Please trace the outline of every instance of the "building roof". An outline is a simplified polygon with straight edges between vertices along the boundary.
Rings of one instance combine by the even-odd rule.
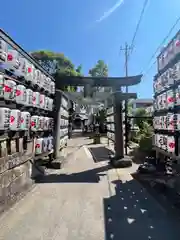
[[[149,104],[153,104],[153,99],[134,99],[130,101],[132,102],[130,103],[144,103],[147,104],[145,103]]]

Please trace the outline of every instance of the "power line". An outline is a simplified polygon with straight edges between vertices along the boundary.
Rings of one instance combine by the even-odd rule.
[[[160,45],[159,45],[155,51],[152,55],[149,61],[148,62],[147,66],[151,65],[149,66],[151,67],[148,67],[146,71],[140,71],[143,72],[141,73],[146,72],[142,75],[146,75],[157,61],[157,59],[150,65],[151,62],[158,52],[162,47],[165,43],[166,41],[169,37],[178,23],[180,22],[180,17],[178,17],[178,18],[170,29],[168,33],[164,38]]]
[[[132,56],[132,53],[134,49],[134,43],[138,32],[140,27],[141,22],[142,22],[145,10],[149,0],[145,0],[143,4],[143,5],[140,15],[138,22],[136,26],[135,30],[131,43],[130,47],[128,49],[127,57],[127,61],[129,61],[130,57],[130,53]],[[125,62],[124,68],[126,69],[126,64]]]
[[[146,76],[148,72],[149,74],[149,72],[155,64],[156,64],[157,60],[155,60],[146,71],[143,75],[144,78],[145,74]]]
[[[134,43],[138,32],[140,27],[141,22],[142,22],[145,10],[149,0],[145,0],[143,4],[143,5],[140,15],[138,22],[136,26],[136,28],[133,36],[132,41],[130,46],[131,50],[130,54],[128,54],[128,58],[131,53],[132,55],[132,53],[134,49]]]

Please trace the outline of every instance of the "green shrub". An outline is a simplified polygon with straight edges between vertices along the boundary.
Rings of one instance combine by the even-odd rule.
[[[152,140],[153,128],[146,122],[142,122],[141,128],[137,131],[136,136],[134,136],[133,141],[139,144],[139,150],[143,151],[144,152],[148,152],[152,150]]]
[[[144,152],[151,152],[152,150],[152,137],[150,136],[142,136],[139,143],[139,149]]]

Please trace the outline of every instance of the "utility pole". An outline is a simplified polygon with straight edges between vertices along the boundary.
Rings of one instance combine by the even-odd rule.
[[[127,117],[128,111],[128,100],[125,100],[125,117],[124,121],[125,119],[124,125],[125,123],[125,153],[127,156],[128,152],[127,146],[128,142],[128,126],[127,128],[128,122],[128,117],[127,119],[128,115]],[[120,51],[124,51],[125,57],[125,77],[128,77],[128,64],[129,52],[132,48],[129,46],[128,46],[127,42],[126,42],[124,47],[120,47]],[[128,93],[128,86],[126,86],[125,89],[125,93]]]
[[[124,51],[125,57],[125,77],[128,77],[128,65],[129,51],[133,48],[129,46],[128,45],[126,41],[125,46],[126,47],[120,47],[120,51]],[[126,86],[125,92],[128,93],[128,86]]]

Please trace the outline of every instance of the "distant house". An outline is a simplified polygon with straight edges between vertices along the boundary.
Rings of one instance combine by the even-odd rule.
[[[132,107],[132,111],[134,112],[139,108],[144,108],[150,113],[154,112],[153,111],[153,99],[134,99],[136,100],[131,100]]]

